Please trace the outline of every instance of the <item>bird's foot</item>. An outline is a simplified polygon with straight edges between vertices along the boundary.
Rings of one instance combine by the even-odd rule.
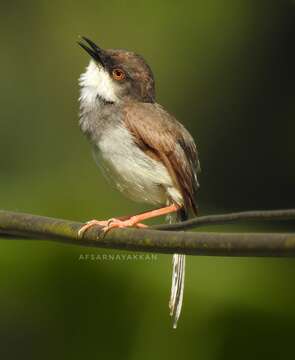
[[[108,221],[99,221],[94,219],[89,221],[79,229],[78,234],[78,238],[82,238],[85,232],[90,228],[94,226],[99,226],[104,228],[108,225]]]
[[[132,216],[126,220],[122,220],[114,218],[112,218],[108,220],[103,221],[93,220],[89,221],[83,226],[79,229],[78,234],[78,238],[82,238],[85,232],[90,228],[94,226],[98,226],[102,227],[102,230],[104,234],[105,234],[110,230],[114,228],[123,228],[130,227],[145,228],[148,226],[147,225],[140,223],[138,218],[136,217],[138,216]]]
[[[136,217],[138,216],[131,216],[130,218],[126,220],[122,220],[114,218],[110,219],[108,222],[106,231],[107,231],[113,228],[122,228],[131,227],[144,228],[148,227],[148,226],[142,223],[140,223],[138,218]]]

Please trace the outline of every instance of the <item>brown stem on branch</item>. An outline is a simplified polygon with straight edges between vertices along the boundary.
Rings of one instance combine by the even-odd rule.
[[[164,224],[155,226],[152,228],[159,230],[166,230],[173,231],[186,230],[196,228],[201,226],[218,225],[235,222],[242,221],[269,221],[288,220],[295,219],[295,209],[287,209],[285,210],[258,210],[241,212],[231,213],[219,215],[210,215],[198,217],[180,223],[170,224]]]

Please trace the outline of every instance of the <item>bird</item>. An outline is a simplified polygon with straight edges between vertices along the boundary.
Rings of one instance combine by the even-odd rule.
[[[102,226],[104,232],[117,228],[134,227],[143,228],[147,226],[142,221],[159,216],[166,215],[169,222],[184,221],[198,214],[198,209],[196,195],[199,188],[198,176],[200,169],[199,157],[196,145],[188,130],[160,105],[156,101],[154,76],[150,67],[141,55],[124,49],[104,49],[88,38],[81,36],[78,43],[90,56],[90,61],[86,69],[79,78],[80,94],[79,101],[80,105],[79,122],[80,128],[91,144],[95,161],[105,175],[119,191],[132,200],[152,205],[154,209],[137,215],[121,218],[112,218],[108,220],[90,220],[78,230],[81,238],[90,227],[97,225]],[[173,328],[176,328],[181,311],[183,299],[185,271],[185,254],[173,254],[172,284],[169,305]]]

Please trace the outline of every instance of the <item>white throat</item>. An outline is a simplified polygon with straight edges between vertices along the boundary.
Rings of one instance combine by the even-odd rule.
[[[79,80],[79,84],[81,88],[80,93],[80,97],[81,107],[93,107],[97,104],[99,104],[99,99],[105,102],[116,102],[119,100],[115,93],[116,85],[111,78],[109,74],[103,67],[98,65],[92,60],[91,60],[84,73],[80,76]]]

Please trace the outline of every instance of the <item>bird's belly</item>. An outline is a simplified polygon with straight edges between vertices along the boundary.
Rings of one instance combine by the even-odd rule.
[[[169,193],[174,189],[170,175],[163,164],[151,158],[142,151],[134,142],[132,137],[125,128],[120,127],[105,134],[101,139],[95,148],[94,155],[97,163],[102,169],[107,178],[111,179],[118,189],[128,197],[135,201],[145,202],[156,205],[166,205],[169,201]]]

